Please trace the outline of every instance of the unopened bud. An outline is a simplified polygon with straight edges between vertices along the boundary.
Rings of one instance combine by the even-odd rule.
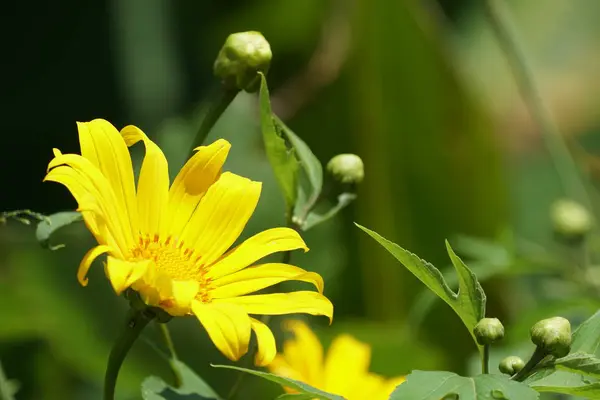
[[[364,175],[364,165],[360,157],[354,154],[340,154],[335,156],[328,162],[327,167],[328,172],[334,177],[336,181],[346,184],[356,184],[362,182]]]
[[[522,370],[526,363],[519,357],[515,356],[510,356],[503,359],[499,364],[499,370],[503,373],[511,376]]]
[[[582,205],[572,200],[564,199],[555,201],[551,208],[551,217],[555,233],[560,237],[570,241],[582,239],[592,229],[592,217],[586,208]]]
[[[500,340],[504,337],[504,328],[502,324],[499,319],[495,318],[483,318],[478,322],[473,331],[478,344],[482,345],[486,345],[494,343]]]
[[[258,90],[260,81],[259,72],[266,74],[269,68],[272,57],[272,53],[269,43],[260,32],[252,31],[236,33],[229,35],[220,51],[214,64],[214,74],[221,79],[225,87],[229,89],[233,89],[244,90],[248,92],[254,92]]]
[[[552,317],[554,318],[545,319],[538,322],[531,328],[530,334],[532,342],[547,353],[552,355],[558,358],[566,356],[569,353],[572,339],[570,322],[566,319],[562,317]]]

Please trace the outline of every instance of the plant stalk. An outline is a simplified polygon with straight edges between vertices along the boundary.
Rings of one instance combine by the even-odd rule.
[[[524,380],[543,359],[547,356],[547,352],[543,350],[539,347],[537,347],[530,359],[522,369],[514,375],[511,379],[520,382]]]
[[[125,358],[133,344],[147,324],[155,318],[154,314],[145,310],[137,310],[131,309],[128,317],[126,321],[125,329],[115,343],[109,356],[104,383],[104,400],[114,400],[115,389],[118,376],[121,366]]]
[[[489,352],[490,346],[488,345],[484,345],[482,354],[481,358],[482,366],[482,374],[489,374]]]
[[[222,86],[221,86],[203,117],[198,131],[192,143],[192,149],[202,144],[215,124],[240,91],[239,89],[228,89]]]
[[[578,167],[569,150],[565,141],[542,98],[531,69],[527,62],[524,50],[521,46],[511,20],[509,11],[503,0],[486,0],[484,4],[486,17],[509,64],[513,74],[521,96],[529,111],[534,121],[539,127],[547,148],[559,177],[563,189],[568,196],[581,202],[591,210],[592,205],[585,182]]]

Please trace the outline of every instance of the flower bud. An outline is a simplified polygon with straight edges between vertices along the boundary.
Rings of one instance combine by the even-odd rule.
[[[214,74],[221,79],[225,87],[229,89],[233,89],[244,90],[248,92],[254,92],[258,90],[260,80],[258,72],[266,74],[269,68],[272,57],[270,45],[260,32],[252,31],[236,33],[229,35],[219,53],[213,67]]]
[[[483,318],[478,322],[473,331],[478,344],[482,345],[486,345],[491,344],[500,340],[504,337],[504,328],[502,324],[499,319],[495,318]]]
[[[327,164],[327,170],[335,179],[337,181],[344,184],[356,184],[362,182],[364,175],[364,165],[360,157],[354,154],[340,154],[333,157]]]
[[[570,323],[567,319],[560,317],[552,317],[554,318],[545,319],[538,322],[531,328],[530,335],[533,343],[546,352],[558,358],[566,356],[569,353],[572,339],[571,334],[571,327]]]
[[[586,208],[582,205],[572,200],[562,199],[554,202],[551,208],[551,217],[554,231],[558,236],[567,240],[580,240],[592,229],[592,217]]]
[[[499,370],[503,373],[511,376],[522,370],[526,363],[519,357],[515,356],[510,356],[503,359],[499,364]]]

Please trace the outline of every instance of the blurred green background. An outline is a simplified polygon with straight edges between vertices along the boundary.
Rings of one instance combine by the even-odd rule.
[[[481,2],[469,0],[302,0],[263,0],[218,2],[147,0],[38,3],[14,3],[2,18],[5,32],[0,211],[28,208],[46,214],[75,208],[75,202],[62,186],[41,183],[54,146],[65,152],[78,152],[75,122],[104,117],[118,127],[135,123],[163,147],[174,175],[183,164],[198,125],[199,113],[217,82],[212,77],[212,62],[229,32],[260,30],[270,42],[275,56],[268,76],[274,109],[324,163],[337,153],[354,152],[363,158],[367,172],[357,200],[339,216],[303,235],[312,251],[294,255],[291,262],[324,275],[327,295],[336,305],[333,326],[318,318],[309,319],[325,342],[345,331],[373,345],[372,371],[390,376],[408,373],[411,369],[445,369],[467,374],[475,347],[459,319],[441,302],[423,308],[422,285],[371,239],[354,227],[353,220],[375,230],[440,267],[448,265],[443,239],[459,242],[457,235],[510,239],[507,246],[498,245],[500,261],[485,257],[477,262],[478,272],[514,262],[508,248],[517,243],[553,246],[548,206],[563,193],[536,127],[523,104],[506,63],[483,17]],[[36,243],[32,228],[11,220],[0,228],[0,360],[8,377],[19,384],[17,399],[99,399],[107,355],[124,319],[127,303],[113,294],[98,264],[91,272],[89,287],[81,288],[75,277],[78,262],[94,241],[81,224],[65,228],[52,241],[67,246],[57,251],[44,250]],[[591,178],[597,173],[600,123],[600,2],[593,0],[508,1],[545,100]],[[263,150],[255,96],[240,94],[208,137],[226,137],[234,146],[225,168],[264,182],[260,205],[243,236],[284,223],[283,201]],[[497,273],[483,284],[489,298],[488,315],[501,317],[507,326],[509,345],[519,346],[528,341],[523,329],[544,315],[545,287],[535,287],[535,278]],[[169,324],[182,359],[225,396],[238,374],[210,368],[209,363],[226,363],[194,318],[177,318]],[[139,384],[150,373],[170,380],[169,369],[146,342],[140,340],[125,363],[117,390],[120,399],[139,398]],[[254,390],[263,398],[273,398],[281,389],[250,376],[244,382],[244,390]],[[597,306],[596,302],[568,304],[581,319]],[[159,342],[156,328],[149,327],[145,339]]]

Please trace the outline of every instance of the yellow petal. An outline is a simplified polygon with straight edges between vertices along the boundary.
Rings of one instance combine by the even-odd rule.
[[[318,293],[309,291],[297,291],[299,292],[252,295],[223,299],[216,299],[212,302],[217,303],[225,302],[242,306],[248,314],[271,315],[279,315],[297,313],[304,313],[314,315],[323,315],[328,317],[331,321],[333,317],[333,305],[326,297]]]
[[[250,265],[258,260],[276,252],[289,251],[297,249],[302,249],[306,252],[308,248],[300,236],[295,230],[288,228],[273,228],[257,234],[246,240],[241,244],[227,253],[218,261],[212,266],[206,276],[214,279],[219,278],[240,270]]]
[[[255,357],[255,366],[266,366],[272,362],[277,352],[275,339],[271,330],[267,325],[256,319],[250,317],[252,330],[254,331],[257,339],[258,346],[258,350]]]
[[[389,399],[389,398],[391,394],[395,389],[395,388],[401,384],[406,381],[406,380],[405,376],[399,376],[388,379],[383,383],[382,388],[380,391],[380,398],[383,399]]]
[[[201,256],[199,263],[209,265],[222,255],[233,243],[239,236],[254,211],[260,195],[261,184],[226,171],[207,191],[194,212],[182,235],[183,240],[187,246],[194,249]]]
[[[89,213],[83,215],[86,219],[86,223],[92,227],[92,234],[102,234],[97,218],[103,221],[110,237],[97,237],[100,244],[109,244],[114,250],[118,249],[124,254],[132,248],[133,240],[130,233],[128,222],[117,203],[109,184],[96,167],[90,164],[88,160],[80,156],[71,154],[55,158],[49,163],[49,168],[53,168],[46,176],[44,181],[52,181],[63,184],[71,193],[77,201],[80,209],[93,213],[96,218],[90,218]],[[112,242],[116,242],[116,246],[112,247]],[[60,165],[67,162],[69,166]]]
[[[284,323],[284,328],[292,332],[295,338],[284,342],[284,356],[290,366],[299,371],[305,378],[307,383],[317,387],[321,387],[323,383],[323,348],[318,338],[314,333],[304,322],[297,320],[289,320]]]
[[[334,393],[347,393],[349,384],[358,380],[365,376],[368,372],[371,355],[371,351],[368,345],[358,341],[349,335],[343,334],[336,337],[332,343],[328,351],[325,362],[324,377],[326,384],[325,390]]]
[[[298,267],[286,264],[278,263],[270,263],[247,268],[243,270],[213,281],[211,285],[215,288],[211,291],[211,298],[225,298],[234,297],[255,292],[262,289],[284,281],[293,280],[308,282],[314,285],[321,294],[323,291],[323,279],[319,274],[312,272],[308,272]]]
[[[82,286],[87,286],[88,282],[88,278],[86,276],[89,270],[91,265],[96,258],[102,254],[106,253],[111,251],[110,247],[105,245],[99,245],[89,250],[84,256],[78,268],[77,277],[79,281]]]
[[[107,276],[118,296],[120,294],[126,289],[143,277],[152,262],[147,260],[139,262],[132,262],[123,260],[108,256],[105,271]]]
[[[102,119],[96,119],[90,122],[77,123],[82,156],[88,160],[101,171],[111,186],[119,205],[122,209],[128,223],[128,227],[132,233],[137,233],[137,211],[133,172],[131,158],[125,142],[115,127],[107,121]]]
[[[251,324],[250,319],[246,312],[240,307],[232,304],[217,304],[213,303],[205,304],[195,300],[192,304],[192,310],[206,330],[209,336],[215,345],[225,356],[231,360],[236,361],[247,352],[251,331]]]
[[[277,354],[270,364],[268,364],[268,370],[272,373],[276,375],[293,379],[307,383],[312,385],[299,371],[289,365],[283,355]],[[293,392],[288,388],[283,388],[288,392]]]
[[[221,170],[231,146],[225,139],[220,139],[208,146],[201,146],[195,149],[196,153],[192,156],[179,172],[172,185],[169,192],[169,210],[170,216],[168,229],[170,233],[179,236],[187,224],[200,200],[208,189],[217,179],[221,175]]]
[[[137,203],[139,219],[139,228],[141,232],[149,235],[158,234],[165,228],[167,217],[169,182],[168,166],[167,161],[163,153],[158,146],[147,137],[143,131],[133,125],[129,125],[121,130],[121,134],[127,145],[131,146],[139,141],[143,141],[146,151],[139,176],[137,190]]]
[[[173,302],[175,303],[172,308],[168,310],[171,315],[185,315],[190,312],[191,304],[198,293],[200,287],[199,282],[190,280],[183,281],[173,280],[172,283],[172,290]]]

